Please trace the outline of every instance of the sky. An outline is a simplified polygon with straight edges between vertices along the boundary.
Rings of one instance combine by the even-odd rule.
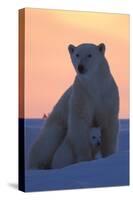
[[[45,113],[47,114],[51,112],[53,107],[61,96],[70,85],[73,84],[74,78],[76,74],[71,62],[68,51],[68,44],[78,45],[82,43],[93,43],[97,45],[103,42],[106,46],[106,51],[105,55],[109,63],[111,72],[118,86],[120,95],[120,107],[119,118],[129,118],[129,16],[124,14],[113,14],[89,12],[67,11],[37,9],[27,8],[25,11],[25,118],[41,118]]]

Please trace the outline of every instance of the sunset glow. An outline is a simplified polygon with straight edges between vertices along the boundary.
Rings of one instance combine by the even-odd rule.
[[[71,44],[78,45],[81,43],[95,43],[93,44],[105,43],[106,47],[106,57],[110,65],[110,68],[114,78],[119,88],[120,98],[120,111],[119,118],[128,118],[129,114],[128,106],[129,106],[129,15],[84,12],[62,11],[38,9],[32,9],[26,8],[25,35],[25,118],[38,118],[43,117],[44,113],[48,114],[65,90],[72,84],[75,76],[75,72],[70,60],[68,50],[68,45]]]

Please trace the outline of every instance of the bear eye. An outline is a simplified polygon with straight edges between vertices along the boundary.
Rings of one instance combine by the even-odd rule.
[[[92,54],[88,54],[89,59],[91,56],[92,58]]]
[[[76,57],[79,57],[79,54],[76,54]]]
[[[96,136],[91,137],[94,139],[96,139]]]

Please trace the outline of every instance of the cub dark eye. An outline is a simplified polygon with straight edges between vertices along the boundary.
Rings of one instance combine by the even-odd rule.
[[[76,54],[77,59],[79,56],[79,54]]]
[[[94,139],[96,139],[96,136],[91,137]]]
[[[89,59],[91,57],[93,56],[90,54],[88,54]]]

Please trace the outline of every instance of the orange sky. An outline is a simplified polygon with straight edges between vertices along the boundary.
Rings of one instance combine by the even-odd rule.
[[[27,8],[26,11],[25,36],[25,45],[26,43],[25,55],[25,118],[35,118],[42,117],[44,113],[50,113],[54,105],[67,88],[72,84],[75,76],[75,72],[70,60],[67,48],[70,43],[76,45],[83,43],[93,43],[98,44],[102,42],[106,44],[106,56],[110,65],[111,71],[118,85],[120,94],[120,118],[128,118],[129,94],[129,19],[129,15],[99,13],[81,12],[51,10],[37,9],[31,9]]]

